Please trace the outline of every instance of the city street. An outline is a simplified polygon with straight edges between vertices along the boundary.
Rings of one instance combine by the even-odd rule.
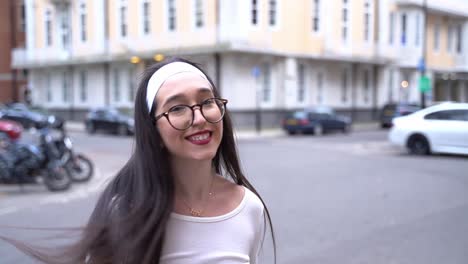
[[[468,262],[468,157],[443,155],[418,157],[408,155],[405,151],[393,147],[387,142],[387,130],[374,129],[347,134],[334,134],[317,137],[308,135],[242,138],[238,140],[241,160],[246,174],[266,201],[272,215],[277,243],[278,263],[291,264],[315,263],[330,264],[386,263],[391,264],[463,264]],[[132,138],[98,134],[90,136],[75,131],[72,135],[76,149],[92,158],[96,166],[96,176],[88,183],[74,185],[71,190],[63,193],[51,193],[41,186],[27,186],[22,190],[17,186],[0,186],[0,234],[42,246],[54,245],[58,242],[49,240],[58,233],[46,228],[67,227],[76,227],[85,223],[93,207],[100,189],[123,165],[132,152]],[[33,263],[9,245],[0,242],[0,264]],[[264,245],[263,263],[272,263],[271,244],[268,239]]]

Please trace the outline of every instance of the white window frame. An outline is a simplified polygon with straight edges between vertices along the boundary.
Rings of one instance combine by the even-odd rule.
[[[311,31],[315,34],[320,34],[322,31],[322,17],[320,13],[322,10],[322,0],[312,0],[311,3],[312,8],[311,13],[312,14],[311,19],[312,24],[311,27]],[[314,23],[317,23],[317,30],[315,27],[316,24]]]
[[[83,103],[88,101],[88,71],[84,69],[80,71],[79,72],[79,91],[80,95],[79,97],[81,102]]]
[[[389,29],[388,44],[390,45],[394,45],[395,41],[395,19],[396,15],[395,12],[391,11],[389,14]]]
[[[447,48],[446,46],[447,53],[452,53],[454,49],[453,50],[454,42],[454,28],[453,24],[449,22],[447,25]]]
[[[249,16],[248,14],[249,20],[249,25],[253,28],[258,28],[260,27],[261,19],[261,5],[260,1],[262,0],[248,0],[249,2]],[[253,12],[254,10],[253,1],[256,1],[256,24],[253,24]]]
[[[400,26],[401,26],[400,31],[400,38],[399,45],[402,46],[407,46],[408,44],[408,28],[409,14],[404,12],[402,14],[401,12],[400,21],[401,21]],[[404,22],[406,23],[403,23]]]
[[[280,8],[279,3],[280,5],[280,0],[266,0],[268,1],[268,24],[269,28],[274,29],[278,29],[279,19],[279,14]],[[272,11],[271,6],[271,2],[274,1],[275,5],[275,9]],[[273,18],[275,23],[272,26],[271,21],[272,17],[272,13],[274,14]]]
[[[52,84],[52,80],[51,79],[52,77],[50,72],[47,72],[46,75],[45,85],[46,91],[46,100],[49,104],[50,103],[53,101]]]
[[[60,41],[60,42],[62,49],[68,49],[69,46],[70,48],[70,23],[68,9],[64,11],[59,13],[58,17],[60,25],[59,27]]]
[[[61,81],[62,95],[62,102],[65,103],[69,103],[70,101],[70,82],[69,80],[70,76],[69,72],[65,70],[66,71],[62,71]]]
[[[350,3],[351,0],[341,0],[342,5],[341,12],[341,23],[340,38],[342,42],[343,43],[348,44],[350,41],[350,32],[351,34],[350,25],[350,20],[351,16]],[[346,20],[343,18],[345,18],[343,14],[346,9]],[[346,38],[344,38],[343,34],[346,29]],[[343,2],[346,1],[346,3]]]
[[[121,86],[122,82],[120,74],[121,74],[121,72],[120,68],[114,68],[112,72],[113,76],[112,82],[113,84],[113,89],[112,94],[113,102],[117,103],[121,102]]]
[[[53,14],[51,8],[46,8],[46,9],[44,12],[44,43],[46,47],[52,47],[54,42],[53,39],[54,30],[53,29]]]
[[[326,77],[325,72],[326,74],[326,71],[322,69],[317,69],[316,76],[315,85],[317,88],[317,92],[316,101],[317,105],[322,105],[324,104],[326,99],[324,86],[325,86]]]
[[[192,28],[196,30],[204,28],[206,25],[206,16],[205,12],[206,2],[205,0],[192,0],[192,13],[193,17],[192,22]],[[201,22],[201,26],[197,25],[200,20]],[[196,5],[200,2],[200,6]],[[200,7],[200,9],[197,8]]]
[[[433,48],[434,52],[439,52],[440,48],[440,28],[441,26],[439,21],[437,21],[434,23],[433,30]]]
[[[128,100],[129,102],[133,102],[135,100],[136,96],[136,89],[135,85],[136,85],[134,74],[135,76],[135,68],[130,67],[127,71],[128,75],[128,83],[129,81],[128,90]]]
[[[373,13],[374,8],[373,1],[371,0],[365,0],[364,3],[364,28],[363,26],[364,34],[364,39],[365,43],[371,43],[373,38],[373,29],[374,11]],[[368,15],[368,20],[366,24],[366,21],[366,15]],[[366,31],[367,29],[367,33],[366,35]],[[367,8],[366,6],[367,3]]]
[[[164,12],[165,14],[165,27],[167,32],[173,32],[177,31],[177,0],[165,0]],[[170,27],[170,19],[171,19],[169,10],[170,6],[169,3],[170,1],[174,3],[174,27],[172,30]]]
[[[264,62],[262,65],[261,74],[262,72],[261,87],[261,92],[260,97],[261,95],[261,100],[262,105],[268,104],[272,103],[273,96],[272,77],[272,63],[268,62]]]
[[[116,15],[117,17],[117,28],[116,26],[117,32],[117,36],[121,39],[125,39],[129,37],[129,28],[128,24],[129,20],[129,15],[128,4],[127,0],[118,0]],[[124,8],[125,12],[124,17],[122,14],[122,8]],[[125,27],[125,36],[123,36],[123,30]],[[123,17],[125,19],[122,19],[122,15]]]
[[[341,93],[340,98],[341,98],[340,102],[345,104],[349,103],[350,98],[349,97],[349,92],[351,85],[352,82],[351,81],[350,71],[349,67],[343,67],[342,69],[341,67],[340,80],[340,89]]]
[[[141,0],[140,3],[140,18],[141,16],[140,33],[141,35],[146,36],[151,34],[151,28],[152,30],[151,23],[151,18],[152,2],[149,0]],[[147,4],[149,8],[148,11],[148,15],[149,16],[145,17],[145,4]],[[146,24],[148,27],[148,32],[145,32],[145,28]]]
[[[417,47],[419,47],[421,44],[421,16],[423,16],[419,13],[418,12],[415,16],[415,41],[414,45]]]
[[[371,75],[372,73],[371,69],[366,67],[362,71],[362,80],[363,102],[366,104],[368,104],[370,100],[370,90],[372,79]]]
[[[308,95],[307,92],[306,85],[307,87],[306,80],[306,65],[303,63],[298,63],[297,66],[297,91],[296,102],[301,105],[306,103],[306,99]]]
[[[455,36],[456,34],[455,48],[455,52],[458,54],[462,54],[463,48],[463,25],[461,24],[457,24],[456,27],[456,31]],[[468,93],[467,91],[467,95],[468,97]]]
[[[88,16],[87,11],[87,7],[85,2],[84,1],[80,1],[78,4],[78,9],[79,17],[78,15],[79,21],[79,32],[80,36],[79,37],[80,42],[83,43],[87,42],[88,38],[87,23]]]

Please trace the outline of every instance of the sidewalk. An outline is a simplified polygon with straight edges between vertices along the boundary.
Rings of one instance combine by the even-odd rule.
[[[264,138],[279,137],[287,134],[280,128],[267,128],[269,129],[264,129],[259,133],[252,129],[246,129],[236,130],[235,133],[237,139]],[[367,123],[357,123],[352,125],[351,133],[356,132],[371,131],[379,129],[379,122],[369,122]],[[81,132],[85,132],[85,127],[83,122],[67,121],[65,125],[67,130],[68,131]]]

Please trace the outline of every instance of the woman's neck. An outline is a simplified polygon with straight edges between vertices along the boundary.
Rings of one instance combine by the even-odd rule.
[[[175,182],[175,191],[176,195],[180,195],[190,201],[200,201],[205,200],[210,192],[212,192],[213,184],[215,173],[213,169],[211,160],[204,161],[172,159],[171,162],[172,171]]]

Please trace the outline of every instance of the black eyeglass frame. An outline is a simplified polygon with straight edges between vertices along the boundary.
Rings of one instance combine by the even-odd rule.
[[[173,106],[167,111],[156,116],[155,118],[155,122],[156,122],[164,116],[172,127],[177,130],[183,131],[186,130],[192,126],[194,121],[195,116],[195,112],[194,108],[198,106],[200,110],[200,112],[205,120],[210,123],[216,123],[220,122],[223,118],[226,112],[226,105],[229,101],[227,99],[217,98],[209,98],[207,99],[206,99],[202,102],[198,104],[195,104],[191,106],[189,105],[181,104]],[[189,108],[192,112],[192,116],[191,120],[190,125],[183,129],[177,128],[172,124],[168,117],[171,110],[177,107],[182,107],[180,106],[184,106]],[[223,103],[224,109],[223,113],[220,119],[214,122],[208,120],[205,116],[202,109],[203,103],[204,103],[209,100],[214,100],[212,99],[219,100]]]

